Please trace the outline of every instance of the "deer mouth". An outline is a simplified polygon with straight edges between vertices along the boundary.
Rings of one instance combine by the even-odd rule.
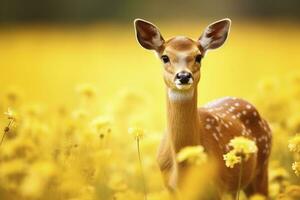
[[[181,83],[181,82],[176,80],[175,83],[176,88],[179,90],[187,90],[191,88],[193,83],[193,80],[191,79],[187,82],[189,83]]]

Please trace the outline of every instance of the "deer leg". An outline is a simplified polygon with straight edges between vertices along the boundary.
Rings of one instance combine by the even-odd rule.
[[[245,189],[245,194],[249,197],[255,194],[260,194],[266,197],[268,197],[268,165],[267,163],[263,165],[263,166],[259,171],[259,172],[253,180]]]

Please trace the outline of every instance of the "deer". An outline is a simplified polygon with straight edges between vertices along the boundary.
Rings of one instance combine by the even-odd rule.
[[[134,25],[136,38],[139,44],[145,49],[154,51],[162,62],[163,68],[163,77],[166,88],[167,127],[158,149],[157,160],[166,187],[171,191],[176,190],[180,185],[182,179],[184,167],[180,163],[176,162],[176,156],[184,147],[191,146],[202,145],[207,153],[209,158],[211,157],[217,162],[217,180],[215,180],[217,189],[219,196],[215,199],[220,199],[224,192],[233,193],[236,189],[238,184],[239,164],[232,168],[225,167],[223,156],[231,149],[228,145],[229,141],[237,136],[244,136],[252,139],[257,145],[258,151],[253,155],[243,164],[241,182],[241,188],[248,197],[254,194],[260,194],[268,197],[268,161],[270,154],[272,137],[270,127],[267,122],[253,105],[244,99],[235,97],[224,97],[210,102],[198,108],[197,101],[198,90],[197,86],[200,80],[201,74],[201,62],[209,50],[217,49],[223,45],[228,36],[231,25],[231,19],[225,18],[209,25],[205,28],[199,39],[194,40],[184,36],[176,36],[166,40],[162,36],[159,29],[152,23],[142,19],[134,19]]]

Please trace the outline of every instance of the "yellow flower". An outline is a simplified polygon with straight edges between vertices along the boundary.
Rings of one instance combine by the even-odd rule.
[[[291,139],[289,141],[288,147],[291,152],[293,152],[300,153],[300,134],[298,134]]]
[[[300,186],[296,185],[290,185],[285,189],[284,193],[279,194],[276,199],[281,200],[299,200],[300,198]]]
[[[99,130],[106,127],[110,125],[111,121],[108,117],[104,116],[100,116],[96,117],[92,122],[92,126],[96,129]]]
[[[270,169],[269,178],[270,176],[269,180],[272,181],[280,181],[278,182],[285,180],[287,180],[289,178],[289,174],[288,173],[284,168],[280,167],[274,169]]]
[[[266,197],[262,195],[258,194],[256,194],[252,196],[251,195],[250,200],[266,200]]]
[[[8,108],[8,109],[4,114],[9,120],[16,121],[17,119],[17,115],[15,111],[14,111],[10,108]]]
[[[28,164],[23,161],[25,160],[19,159],[12,159],[14,160],[7,161],[1,164],[0,173],[2,178],[3,177],[12,177],[16,175],[17,174],[21,174],[25,173],[28,167]]]
[[[234,148],[226,154],[222,156],[225,161],[225,165],[230,168],[233,168],[235,164],[241,163],[243,158],[244,159],[246,160],[248,159],[250,154],[258,152],[257,151],[257,147],[254,141],[251,140],[241,136],[237,137],[236,137],[230,140],[229,145],[230,146]]]
[[[207,160],[207,156],[204,152],[204,148],[203,147],[199,145],[200,146],[189,146],[182,149],[180,151],[177,155],[177,160],[179,163],[182,162],[187,161],[187,162],[192,164],[199,165],[203,164]]]
[[[134,136],[136,140],[140,139],[144,137],[144,130],[140,128],[134,127],[132,127],[128,129],[128,133]]]
[[[43,114],[43,108],[42,110],[41,106],[37,105],[31,105],[27,107],[25,111],[26,112],[26,116],[27,116],[31,118],[35,118],[41,116],[42,112]]]
[[[72,115],[72,119],[73,118],[76,120],[81,120],[85,119],[88,115],[88,114],[85,110],[81,109],[79,109],[74,111],[73,111],[71,115]]]
[[[122,175],[123,174],[112,174],[108,182],[108,186],[112,189],[116,191],[123,191],[127,189],[128,188],[126,184]]]
[[[300,176],[300,162],[295,162],[292,164],[292,168],[297,176]]]
[[[255,142],[247,138],[240,136],[238,137],[236,137],[231,140],[230,141],[229,146],[233,147],[234,152],[235,150],[236,155],[239,155],[245,157],[247,160],[249,156],[249,154],[256,153],[257,151],[258,150]]]
[[[81,84],[83,85],[79,85],[77,88],[78,93],[83,96],[89,98],[91,98],[95,96],[96,92],[96,90],[94,86],[87,84]]]
[[[107,135],[111,130],[111,119],[109,117],[105,116],[98,116],[98,117],[94,119],[91,123],[91,125],[94,131],[97,131],[95,132],[100,135],[98,136],[101,138],[105,137],[105,135]]]
[[[55,166],[52,162],[44,161],[40,162],[34,163],[31,167],[27,173],[27,175],[24,179],[22,184],[20,187],[21,192],[24,196],[31,197],[40,197],[43,193],[48,188],[48,184],[50,183],[52,178],[55,176],[56,172]]]
[[[225,165],[230,168],[233,168],[235,164],[237,164],[241,162],[241,157],[236,155],[235,151],[231,151],[227,153],[228,154],[223,155],[223,159],[225,160]]]

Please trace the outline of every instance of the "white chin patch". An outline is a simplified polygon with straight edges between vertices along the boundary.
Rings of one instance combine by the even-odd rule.
[[[180,90],[187,90],[191,88],[191,84],[183,84],[185,85],[181,84],[176,84],[176,88]]]
[[[177,90],[178,89],[169,89],[168,92],[168,96],[171,101],[181,101],[188,100],[192,99],[194,94],[194,90],[185,90],[181,89]]]

